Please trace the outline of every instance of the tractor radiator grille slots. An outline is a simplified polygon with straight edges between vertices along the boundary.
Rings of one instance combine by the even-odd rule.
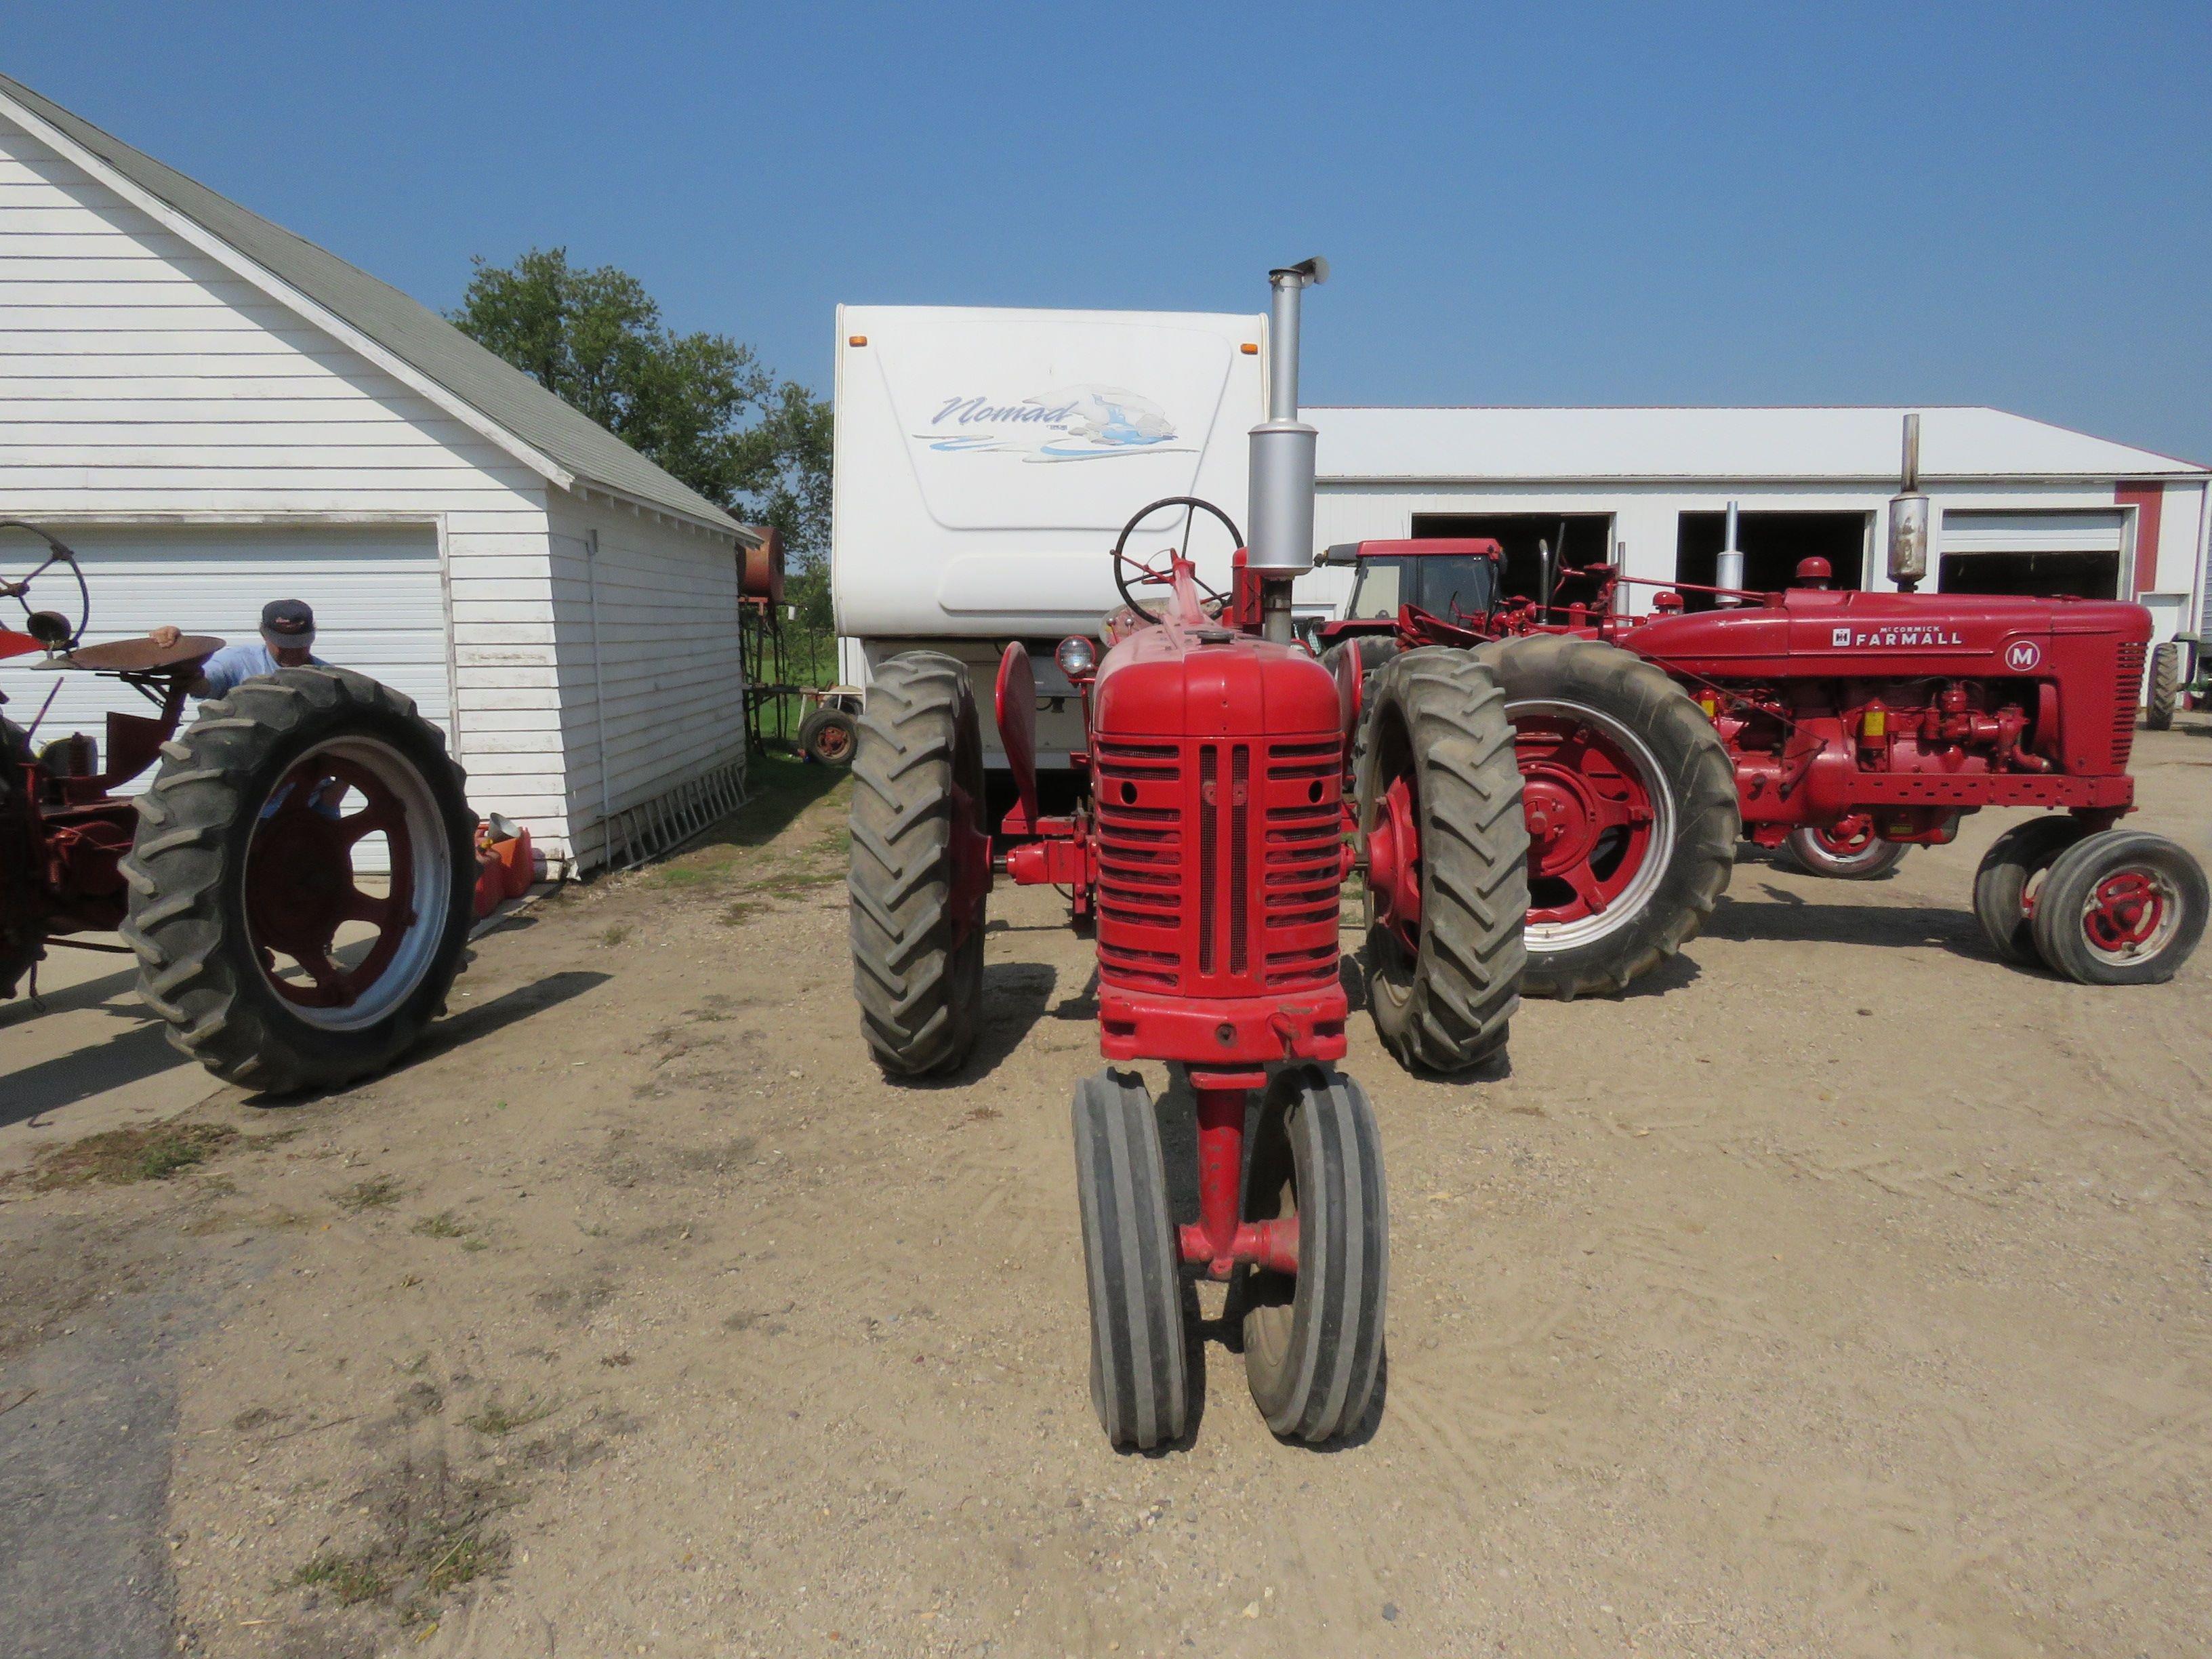
[[[2125,771],[2130,761],[2136,713],[2141,696],[2147,647],[2142,643],[2126,642],[2118,647],[2112,738],[2112,769],[2117,773]]]
[[[1097,744],[1095,799],[1099,832],[1098,946],[1102,978],[1123,987],[1200,996],[1245,997],[1334,983],[1338,972],[1340,751],[1335,740],[1121,742],[1101,738]]]

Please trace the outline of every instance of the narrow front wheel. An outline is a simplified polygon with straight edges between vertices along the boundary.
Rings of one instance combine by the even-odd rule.
[[[1366,1418],[1382,1367],[1389,1260],[1387,1202],[1379,1132],[1364,1092],[1348,1078],[1306,1065],[1278,1074],[1263,1103],[1247,1178],[1246,1219],[1297,1224],[1298,1261],[1296,1275],[1249,1268],[1243,1286],[1243,1335],[1249,1391],[1271,1430],[1285,1437],[1319,1443],[1352,1432]]]
[[[2033,933],[2039,953],[2051,969],[2081,983],[2096,985],[2158,983],[2169,980],[2192,953],[2205,930],[2209,886],[2203,867],[2185,848],[2161,836],[2117,829],[2087,837],[2066,850],[2052,864],[2035,902]]]
[[[1094,1408],[1110,1442],[1118,1448],[1148,1449],[1182,1436],[1188,1422],[1188,1388],[1178,1270],[1157,1117],[1149,1093],[1135,1075],[1109,1069],[1079,1083],[1073,1101],[1073,1122],[1091,1328],[1091,1381]]]

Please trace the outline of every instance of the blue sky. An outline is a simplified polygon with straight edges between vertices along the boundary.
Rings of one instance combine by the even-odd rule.
[[[826,388],[837,301],[1259,310],[1267,264],[1322,251],[1337,274],[1309,306],[1305,394],[1314,403],[1989,403],[2166,452],[2212,460],[2212,7],[1663,7],[561,5],[198,6],[3,2],[0,67],[94,122],[442,308],[456,301],[473,254],[503,260],[536,243],[639,274],[678,325],[736,335],[783,372]]]

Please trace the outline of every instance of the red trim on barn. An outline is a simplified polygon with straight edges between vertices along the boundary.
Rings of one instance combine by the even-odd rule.
[[[2136,598],[2154,588],[2158,564],[2164,485],[2160,483],[2130,485],[2123,483],[2116,487],[2115,501],[2118,506],[2136,507],[2133,584],[2133,592]]]

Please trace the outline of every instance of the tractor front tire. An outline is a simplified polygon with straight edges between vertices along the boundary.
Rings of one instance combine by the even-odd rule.
[[[2159,732],[2170,729],[2179,702],[2181,678],[2181,647],[2171,641],[2156,645],[2151,654],[2145,719],[2147,728]]]
[[[168,1041],[226,1082],[272,1095],[341,1087],[387,1067],[413,1046],[443,1006],[461,962],[472,916],[475,817],[466,805],[464,774],[447,754],[443,735],[400,693],[347,669],[316,665],[281,669],[202,704],[196,722],[162,748],[163,763],[136,805],[139,820],[131,852],[119,865],[130,892],[122,936],[137,951],[140,998],[167,1023]],[[351,857],[362,838],[381,833],[391,858],[383,895],[359,889]],[[349,919],[375,927],[374,945],[349,965],[335,933]],[[367,805],[343,817],[337,807],[358,795]],[[279,972],[276,952],[291,956],[293,969]]]
[[[1297,1221],[1299,1268],[1295,1275],[1248,1268],[1239,1289],[1248,1386],[1269,1428],[1284,1437],[1318,1443],[1355,1431],[1365,1419],[1383,1364],[1389,1258],[1387,1200],[1379,1133],[1367,1097],[1350,1078],[1308,1064],[1278,1073],[1262,1103],[1246,1184],[1245,1219],[1258,1222]]]
[[[1495,669],[1512,720],[1531,833],[1526,994],[1567,1000],[1589,993],[1618,993],[1679,951],[1710,917],[1731,877],[1741,824],[1733,765],[1711,720],[1666,672],[1631,652],[1590,639],[1524,635],[1479,648],[1478,654]]]
[[[2187,961],[2202,939],[2212,899],[2204,870],[2187,850],[2163,836],[2117,828],[2087,836],[2063,850],[2051,865],[2035,900],[2033,928],[2036,948],[2047,967],[2079,984],[2111,986],[2166,982]]]
[[[1786,858],[1802,873],[1823,878],[1869,881],[1887,877],[1901,861],[1910,849],[1908,844],[1885,841],[1868,830],[1841,836],[1825,828],[1806,827],[1791,831],[1783,845]]]
[[[825,705],[811,713],[802,723],[797,735],[797,744],[804,758],[818,763],[840,769],[852,764],[858,736],[858,725],[854,716],[844,710]]]
[[[2029,819],[2006,830],[1986,852],[1977,871],[1972,889],[1975,914],[1988,942],[2001,958],[2019,966],[2033,965],[2042,960],[2035,940],[2029,890],[2063,852],[2089,833],[2082,824],[2070,817],[2053,815]]]
[[[1135,1074],[1108,1069],[1078,1084],[1072,1113],[1091,1328],[1091,1380],[1094,1408],[1111,1444],[1146,1450],[1183,1436],[1188,1424],[1189,1393],[1179,1266],[1157,1116],[1150,1095]]]
[[[1504,1048],[1523,973],[1522,925],[1527,905],[1527,837],[1510,726],[1498,681],[1488,665],[1465,652],[1431,647],[1397,655],[1376,671],[1366,718],[1358,793],[1360,832],[1371,854],[1378,826],[1395,828],[1399,886],[1412,902],[1379,904],[1370,865],[1366,959],[1370,1008],[1378,1036],[1399,1062],[1411,1069],[1447,1073],[1466,1070]]]
[[[981,888],[963,903],[957,866],[982,831],[984,784],[978,714],[964,665],[943,654],[916,651],[891,658],[878,669],[858,725],[851,811],[850,940],[864,1034],[878,1066],[893,1077],[923,1077],[957,1068],[970,1051],[979,1023],[982,996],[985,902]]]

